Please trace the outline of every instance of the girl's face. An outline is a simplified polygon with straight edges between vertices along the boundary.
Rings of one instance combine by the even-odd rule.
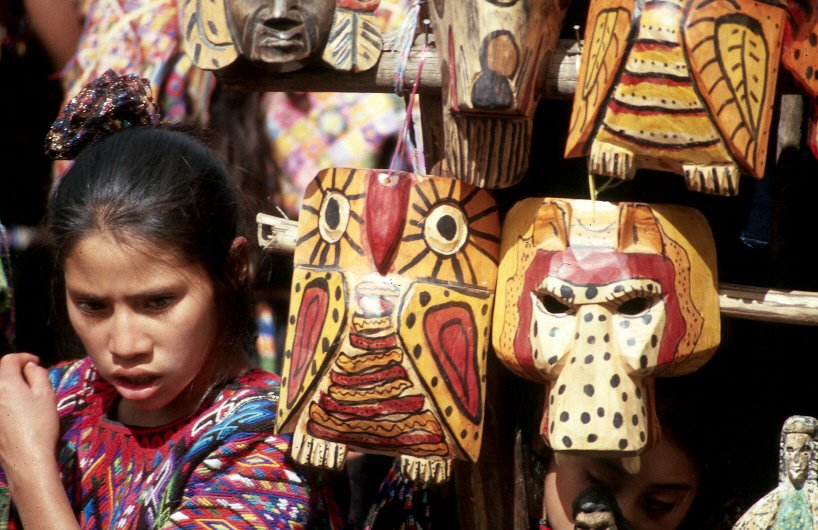
[[[147,244],[122,245],[105,232],[95,231],[81,239],[68,254],[64,264],[67,308],[71,323],[102,377],[114,386],[121,397],[117,413],[119,421],[130,425],[153,426],[163,425],[192,411],[198,404],[209,387],[213,369],[208,360],[212,358],[217,336],[217,319],[212,281],[203,266],[186,262],[168,249]]]
[[[553,530],[573,530],[571,503],[584,490],[593,483],[602,483],[612,491],[623,514],[633,526],[634,530],[673,530],[677,528],[688,511],[698,490],[699,476],[695,463],[687,453],[665,438],[641,456],[641,467],[638,473],[630,474],[621,465],[619,460],[562,455],[558,462],[552,457],[545,480],[545,498],[547,517]]]

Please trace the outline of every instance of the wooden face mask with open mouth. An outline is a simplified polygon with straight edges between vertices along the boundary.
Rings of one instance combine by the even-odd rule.
[[[216,2],[201,0],[185,0],[182,6],[182,15],[185,50],[198,67],[208,70],[219,70],[232,64],[239,56],[277,72],[288,72],[300,69],[310,62],[320,59],[337,70],[357,72],[367,70],[377,63],[381,53],[382,37],[373,12],[379,6],[379,0],[222,0]]]

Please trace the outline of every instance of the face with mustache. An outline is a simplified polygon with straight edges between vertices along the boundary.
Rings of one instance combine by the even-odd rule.
[[[228,13],[239,51],[247,59],[275,65],[288,65],[297,64],[318,55],[326,42],[332,23],[336,5],[334,0],[233,0],[228,3]]]

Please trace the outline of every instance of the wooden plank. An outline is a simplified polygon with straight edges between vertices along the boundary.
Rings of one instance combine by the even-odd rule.
[[[273,74],[246,61],[240,60],[223,69],[215,72],[220,81],[233,89],[252,91],[389,93],[394,92],[394,78],[398,63],[397,34],[391,33],[384,36],[383,51],[378,64],[368,71],[356,73],[338,71],[319,67],[306,68],[296,72]],[[544,76],[542,97],[552,99],[569,99],[573,97],[579,63],[579,46],[575,40],[560,40],[552,55]],[[437,52],[433,46],[428,53],[421,74],[419,89],[420,94],[440,94],[441,86],[440,64]],[[406,86],[410,86],[417,74],[418,60],[423,48],[423,42],[418,40],[411,51],[405,72]]]
[[[722,282],[719,286],[719,303],[722,316],[761,321],[802,325],[818,326],[818,292],[787,290],[779,290],[762,287],[740,285]],[[295,247],[297,222],[260,213],[257,217],[258,227],[258,243],[265,251],[284,254],[293,254]]]
[[[719,301],[722,315],[737,318],[770,322],[806,325],[818,325],[818,292],[811,292],[791,290],[777,290],[768,288],[722,283],[719,287]]]

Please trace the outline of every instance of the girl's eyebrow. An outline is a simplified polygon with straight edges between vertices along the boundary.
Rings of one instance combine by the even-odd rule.
[[[151,289],[132,294],[126,295],[125,298],[129,300],[135,300],[158,297],[172,296],[178,292],[180,288],[173,286],[165,286],[163,287],[151,288]],[[81,298],[87,300],[103,300],[105,297],[80,290],[68,288],[66,288],[68,295],[72,298]]]
[[[68,288],[66,290],[70,298],[80,298],[88,300],[100,300],[103,298],[101,297],[84,291]]]

